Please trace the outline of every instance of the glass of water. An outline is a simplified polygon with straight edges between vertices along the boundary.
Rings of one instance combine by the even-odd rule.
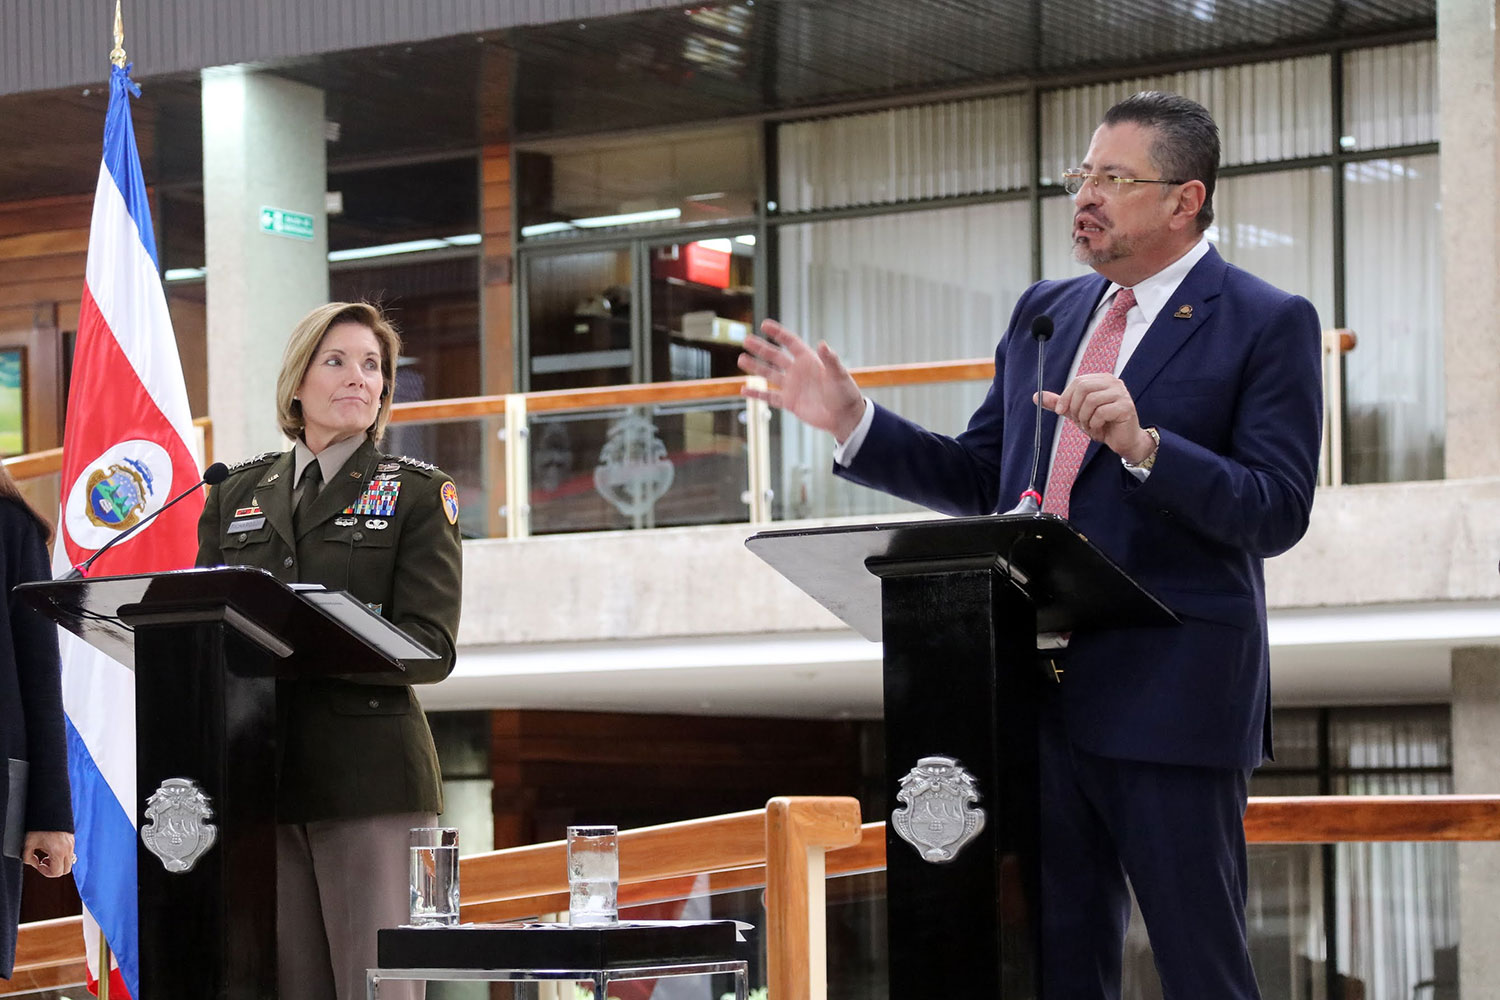
[[[567,867],[570,893],[569,908],[569,923],[574,926],[608,926],[618,923],[617,901],[619,877],[618,854],[618,829],[614,826],[569,826],[567,832]]]
[[[415,926],[456,926],[459,921],[458,831],[454,828],[413,828],[410,832],[410,925]]]

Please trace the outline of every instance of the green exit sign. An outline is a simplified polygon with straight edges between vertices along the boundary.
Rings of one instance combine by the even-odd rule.
[[[303,240],[312,240],[314,236],[314,220],[312,215],[287,210],[262,206],[260,213],[260,231]]]

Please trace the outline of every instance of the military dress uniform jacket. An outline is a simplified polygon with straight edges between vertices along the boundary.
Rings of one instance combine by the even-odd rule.
[[[429,727],[410,684],[439,682],[453,670],[461,597],[461,550],[457,496],[450,479],[433,465],[380,454],[369,440],[329,479],[294,537],[293,522],[294,451],[266,454],[233,467],[227,479],[210,491],[199,525],[198,566],[243,565],[266,569],[284,582],[318,583],[331,590],[346,590],[439,656],[437,660],[405,661],[406,671],[280,680],[277,687],[278,821],[286,824],[407,812],[442,812],[442,797],[437,757]]]

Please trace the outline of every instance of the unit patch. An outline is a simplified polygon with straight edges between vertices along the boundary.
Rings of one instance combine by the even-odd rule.
[[[389,517],[393,515],[401,485],[400,480],[376,480],[368,484],[356,503],[342,511],[346,515]]]
[[[445,514],[451,525],[456,523],[459,513],[459,507],[458,496],[455,484],[450,481],[444,483],[441,489],[441,497]]]

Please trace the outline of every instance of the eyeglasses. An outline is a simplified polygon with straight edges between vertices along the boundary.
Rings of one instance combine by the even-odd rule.
[[[1108,194],[1119,193],[1125,185],[1142,184],[1154,184],[1175,185],[1188,183],[1182,180],[1146,179],[1120,176],[1106,173],[1090,173],[1076,168],[1062,172],[1062,186],[1069,195],[1077,195],[1088,181],[1092,181],[1096,188]]]

